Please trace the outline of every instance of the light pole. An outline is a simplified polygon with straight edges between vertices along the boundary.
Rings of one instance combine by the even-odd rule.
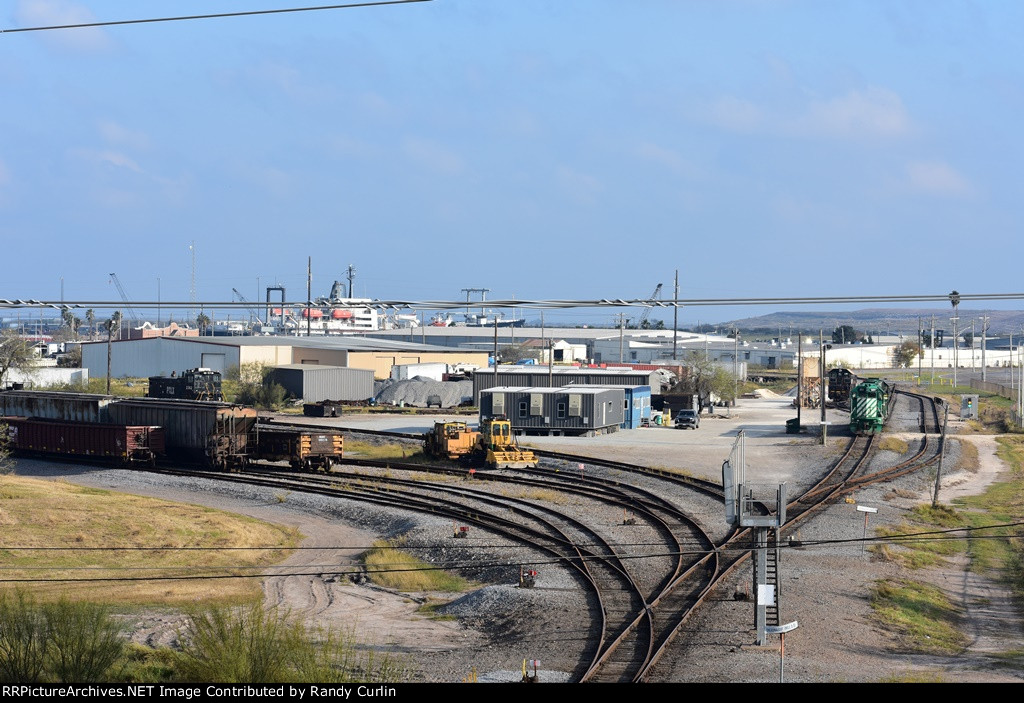
[[[819,345],[820,357],[819,361],[820,369],[820,396],[821,418],[821,445],[827,445],[827,439],[826,402],[826,382],[825,378],[826,368],[825,353],[828,349],[833,348],[831,344],[824,344],[823,339],[823,331],[819,330]]]

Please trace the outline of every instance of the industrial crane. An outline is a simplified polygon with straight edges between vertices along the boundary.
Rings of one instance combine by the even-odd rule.
[[[237,288],[232,288],[233,293],[238,299],[241,302],[245,305],[246,310],[248,310],[255,323],[261,325],[263,324],[251,303],[239,292]]]
[[[649,306],[644,309],[639,320],[638,327],[643,328],[649,317],[653,306]],[[650,298],[652,300],[660,299],[660,294],[663,284],[662,283],[658,283]]]
[[[115,285],[127,311],[128,311],[130,319],[135,326],[141,324],[141,320],[131,304],[127,295],[116,274],[117,273],[109,273],[110,279]]]

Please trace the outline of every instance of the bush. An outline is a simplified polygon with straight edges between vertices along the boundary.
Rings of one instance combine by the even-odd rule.
[[[121,635],[121,626],[111,618],[108,606],[83,602],[60,601],[42,607],[50,639],[48,657],[50,673],[60,682],[91,683],[103,681],[106,674],[124,653],[125,642]]]
[[[234,609],[221,606],[211,606],[191,614],[190,624],[181,638],[182,648],[176,668],[178,679],[195,682],[255,683],[306,682],[396,682],[404,678],[404,669],[389,656],[378,659],[373,654],[361,655],[351,637],[329,630],[317,633],[319,641],[313,641],[304,626],[281,611],[268,611],[260,602],[250,606]]]
[[[24,591],[18,591],[14,595],[6,594],[0,595],[0,681],[7,683],[36,683],[41,681],[46,663],[47,637],[47,629],[45,619],[41,611]]]
[[[103,681],[112,667],[123,655],[125,643],[120,634],[121,627],[112,619],[106,606],[84,602],[71,602],[64,600],[52,604],[38,605],[25,592],[19,591],[14,594],[0,594],[0,680],[7,682],[32,683],[43,681],[87,683]]]

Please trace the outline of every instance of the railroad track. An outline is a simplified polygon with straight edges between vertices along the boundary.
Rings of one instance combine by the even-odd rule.
[[[642,611],[638,610],[629,624],[603,629],[610,634],[602,638],[591,665],[580,677],[580,681],[637,681],[650,680],[684,625],[710,594],[749,557],[752,536],[750,530],[738,529],[708,549],[707,554],[685,565],[678,563],[672,575],[646,594]],[[792,500],[787,507],[787,521],[781,532],[785,535],[841,496],[872,483],[893,479],[934,463],[940,454],[928,437],[932,429],[938,434],[938,412],[932,399],[918,394],[896,390],[920,405],[922,439],[920,449],[909,459],[880,471],[867,472],[875,444],[874,437],[852,438],[842,455],[817,483]],[[534,449],[535,453],[550,461],[596,466],[628,474],[638,474],[687,488],[718,500],[724,497],[721,486],[713,482],[626,463],[545,450]],[[532,484],[543,483],[565,491],[567,482],[578,484],[608,481],[621,484],[617,479],[599,478],[589,471],[582,478],[569,470],[554,474],[539,468],[533,471]],[[664,523],[671,532],[680,529],[670,521],[679,517],[680,509],[648,504],[648,511],[664,511]],[[420,436],[401,432],[339,428],[346,431],[384,436],[413,441]],[[627,640],[626,636],[642,633]]]

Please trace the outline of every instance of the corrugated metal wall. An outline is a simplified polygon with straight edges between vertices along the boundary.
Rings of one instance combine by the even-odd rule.
[[[271,377],[283,386],[289,393],[309,403],[321,402],[325,400],[346,401],[362,401],[374,396],[374,371],[340,367],[311,365],[303,367],[289,366],[277,367],[271,370]]]
[[[150,338],[146,339],[115,342],[111,343],[111,376],[117,378],[127,377],[144,378],[151,376],[168,376],[173,372],[180,372],[203,365],[203,353],[223,356],[224,371],[239,364],[239,350],[237,346],[178,340],[173,338]],[[107,377],[107,347],[106,343],[83,343],[83,367],[87,368],[91,377]]]
[[[480,398],[480,419],[504,414],[509,419],[514,430],[540,429],[559,429],[581,431],[601,429],[613,426],[618,427],[623,423],[624,390],[620,388],[594,389],[590,388],[556,389],[544,388],[499,387],[482,391]]]

